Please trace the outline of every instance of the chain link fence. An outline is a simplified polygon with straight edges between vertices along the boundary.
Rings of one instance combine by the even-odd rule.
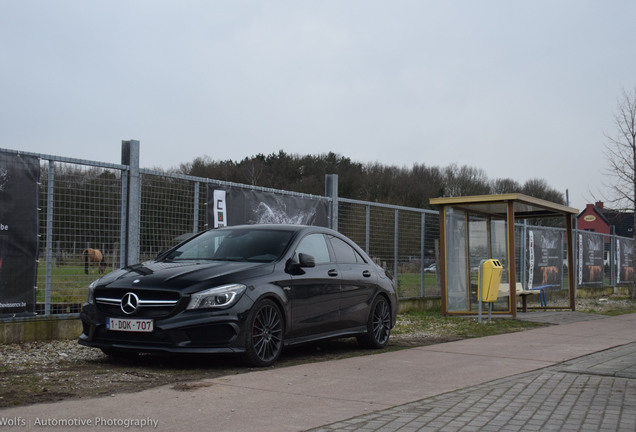
[[[161,252],[166,250],[196,233],[205,229],[205,184],[208,180],[142,170],[140,241],[140,252],[139,257],[141,261],[152,259]]]
[[[338,230],[353,240],[366,251],[374,261],[397,276],[398,286],[398,294],[401,298],[440,297],[440,285],[434,266],[439,257],[439,213],[435,211],[371,203],[340,198],[338,202]]]
[[[46,160],[42,157],[39,204],[40,216],[40,250],[36,281],[36,310],[38,314],[65,313],[76,312],[86,297],[87,285],[99,275],[119,267],[119,250],[121,231],[122,175],[126,168],[109,165],[88,165],[60,158]],[[104,265],[99,265],[95,256],[96,249],[101,254]]]
[[[210,183],[224,185],[220,181],[140,169],[141,191],[138,196],[127,196],[129,166],[65,158],[40,154],[41,178],[39,202],[40,220],[40,248],[36,282],[37,315],[52,315],[77,314],[86,297],[88,285],[103,274],[124,265],[127,248],[126,231],[130,222],[127,200],[139,200],[139,261],[147,260],[194,234],[206,228],[206,186]],[[375,261],[397,277],[399,298],[436,298],[440,296],[439,271],[434,267],[439,260],[439,213],[434,211],[338,198],[337,221],[338,230],[356,242]],[[603,285],[624,284],[616,278],[615,258],[609,253],[614,249],[615,235],[602,239],[607,251]],[[528,227],[517,228],[520,261],[518,267],[524,269],[525,252],[522,240]],[[88,251],[93,249],[99,250],[103,257],[104,266],[96,265]],[[571,277],[566,268],[563,277]]]

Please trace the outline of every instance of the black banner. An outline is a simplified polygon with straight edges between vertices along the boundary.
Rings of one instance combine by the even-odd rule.
[[[208,205],[207,210],[207,221],[209,227],[228,226],[247,224],[295,224],[321,226],[328,226],[328,199],[315,199],[272,192],[266,192],[237,187],[220,187],[209,184],[207,188]]]
[[[634,283],[634,240],[622,238],[616,240],[616,251],[617,269],[616,280],[617,284]]]
[[[580,285],[591,284],[603,284],[604,280],[604,237],[585,232],[580,232],[578,236],[579,241],[578,280]]]
[[[0,316],[16,316],[33,315],[35,311],[35,298],[36,262],[38,254],[38,202],[40,167],[38,158],[10,153],[0,152]]]
[[[528,265],[528,280],[527,289],[532,289],[537,287],[549,285],[555,288],[561,286],[563,248],[562,233],[558,231],[548,230],[528,230],[528,249],[529,254]]]

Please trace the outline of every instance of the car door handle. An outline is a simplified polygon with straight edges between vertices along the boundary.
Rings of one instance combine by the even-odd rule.
[[[365,277],[370,277],[371,275],[370,271],[366,270],[364,270],[362,274]]]
[[[328,271],[328,275],[332,277],[334,277],[338,276],[338,271],[336,269],[332,269]]]

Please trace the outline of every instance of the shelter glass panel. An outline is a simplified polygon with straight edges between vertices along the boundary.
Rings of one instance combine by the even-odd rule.
[[[469,221],[468,238],[469,238],[470,280],[470,301],[469,310],[477,310],[479,302],[478,294],[479,282],[479,267],[482,260],[489,259],[488,225],[487,219],[471,217]]]
[[[445,213],[446,221],[446,242],[447,308],[449,312],[463,312],[468,310],[469,304],[468,292],[467,251],[467,226],[465,213],[455,211],[451,208],[447,208]]]

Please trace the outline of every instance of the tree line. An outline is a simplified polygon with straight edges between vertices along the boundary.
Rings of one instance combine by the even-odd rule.
[[[418,208],[431,208],[429,198],[511,193],[519,193],[565,205],[564,194],[551,188],[544,179],[534,178],[521,183],[509,178],[490,179],[483,169],[453,164],[443,167],[414,163],[412,167],[387,166],[377,162],[364,164],[332,152],[318,155],[305,155],[289,154],[282,150],[268,155],[260,154],[236,162],[231,160],[215,161],[206,156],[196,158],[191,162],[181,164],[175,171],[182,174],[231,182],[324,196],[325,174],[338,174],[339,197]]]
[[[362,164],[332,152],[320,155],[292,155],[281,151],[266,156],[261,154],[239,161],[214,161],[207,157],[201,157],[170,171],[192,176],[318,195],[325,195],[325,174],[337,174],[339,178],[339,197],[417,208],[430,208],[429,198],[444,196],[460,196],[496,193],[521,193],[563,204],[563,196],[540,179],[533,179],[521,184],[511,179],[489,179],[483,170],[466,166],[451,165],[444,168],[415,164],[410,168],[383,165],[379,163]],[[86,247],[98,248],[109,254],[117,253],[120,234],[121,200],[121,172],[94,167],[88,168],[59,163],[55,168],[52,238],[55,251],[74,251],[79,254]],[[180,198],[194,195],[192,184],[167,176],[160,176],[163,170],[154,168],[160,175],[145,175],[142,182],[141,250],[153,254],[174,244],[176,237],[188,231],[195,231],[201,227],[192,227],[194,208],[193,203]],[[40,234],[46,238],[48,165],[42,165],[40,189],[42,193],[40,201],[41,215]],[[382,213],[371,215],[383,219]],[[206,218],[201,213],[200,223]]]

